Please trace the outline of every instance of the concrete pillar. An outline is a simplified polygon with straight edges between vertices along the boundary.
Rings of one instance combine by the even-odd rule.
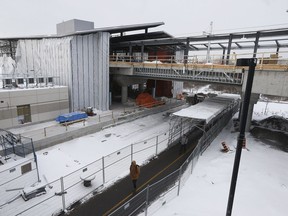
[[[152,89],[152,97],[155,98],[156,96],[156,88],[154,86]]]
[[[140,93],[144,92],[145,88],[144,90],[144,84],[142,83],[140,84],[139,85],[139,92],[142,92]]]
[[[248,112],[246,125],[245,130],[247,132],[251,131],[250,130],[251,122],[253,114],[254,104],[256,104],[259,98],[259,94],[252,93],[250,99],[249,108]]]
[[[128,99],[128,87],[126,86],[122,86],[121,96],[121,100],[122,104],[127,103]]]

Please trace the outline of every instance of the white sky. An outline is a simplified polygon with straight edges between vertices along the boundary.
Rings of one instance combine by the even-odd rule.
[[[209,24],[213,20],[213,32],[216,33],[225,29],[225,32],[252,30],[247,27],[258,27],[262,26],[261,29],[284,27],[288,27],[288,0],[222,0],[203,0],[199,1],[183,0],[174,1],[160,0],[124,0],[120,1],[86,0],[79,1],[73,0],[13,0],[0,0],[1,11],[0,16],[0,37],[13,36],[21,36],[51,34],[56,34],[56,24],[65,21],[72,19],[80,19],[94,22],[95,28],[113,26],[157,22],[161,21],[165,22],[165,26],[158,28],[175,36],[194,35],[202,34],[202,31],[209,31]]]

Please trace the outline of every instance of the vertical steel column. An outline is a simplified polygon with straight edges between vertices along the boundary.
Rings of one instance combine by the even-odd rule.
[[[188,60],[189,46],[190,41],[189,37],[187,37],[186,42],[186,46],[184,52],[184,64],[187,64],[188,62]]]
[[[105,163],[104,159],[105,159],[103,155],[102,160],[102,167],[103,173],[102,171],[103,184],[105,184],[105,166],[104,161]]]
[[[38,182],[41,182],[39,175],[39,171],[38,164],[37,156],[35,152],[34,146],[32,138],[31,137],[31,142],[32,146],[33,154],[35,161],[36,165],[37,175]]]
[[[146,201],[145,212],[145,216],[149,215],[148,214],[149,200],[149,190],[150,186],[148,185],[146,188],[147,191],[146,196]]]
[[[64,182],[63,177],[60,178],[61,184],[61,191],[62,199],[63,211],[65,212],[66,207],[65,200],[65,195],[64,186]]]
[[[133,160],[133,144],[131,144],[131,163]]]
[[[158,135],[156,138],[156,157],[158,154]]]
[[[231,48],[233,38],[233,34],[230,34],[229,37],[228,45],[226,59],[226,65],[230,64],[229,63]]]
[[[275,40],[277,46],[276,51],[277,56],[279,53],[280,45],[278,41],[279,40]]]
[[[253,58],[256,58],[257,52],[259,41],[260,36],[260,32],[258,31],[256,34],[255,40],[254,44],[255,42],[253,54]]]
[[[145,61],[144,60],[144,44],[142,41],[141,46],[141,62]]]
[[[129,42],[129,55],[130,59],[133,53],[132,46],[131,42]]]
[[[237,62],[237,66],[249,66],[248,76],[246,86],[242,110],[241,114],[240,127],[240,132],[238,138],[236,152],[234,162],[233,170],[230,188],[227,207],[226,216],[231,216],[234,198],[239,168],[242,150],[242,145],[245,138],[245,130],[248,112],[251,93],[254,75],[257,59],[255,58],[252,58],[248,59],[238,59]]]
[[[224,64],[225,55],[226,49],[223,45],[222,49],[223,47],[222,58],[222,64]]]

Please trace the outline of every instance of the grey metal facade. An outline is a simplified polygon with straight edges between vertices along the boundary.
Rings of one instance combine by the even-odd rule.
[[[104,111],[109,109],[109,45],[110,33],[104,32],[99,32],[86,35],[77,35],[59,38],[19,40],[16,53],[16,71],[10,76],[23,77],[33,77],[50,76],[55,77],[55,84],[64,85],[69,87],[69,91],[70,111],[76,111],[91,106]]]
[[[71,91],[71,104],[73,110],[78,110],[82,108],[91,106],[96,108],[100,110],[109,110],[109,42],[110,34],[105,32],[98,32],[100,33],[86,35],[82,36],[74,36],[71,42],[71,53],[72,73],[71,82],[72,86]]]

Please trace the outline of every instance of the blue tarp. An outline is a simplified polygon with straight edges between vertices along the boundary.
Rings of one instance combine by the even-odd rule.
[[[60,123],[68,122],[82,119],[86,118],[89,116],[84,112],[70,112],[72,113],[63,114],[58,116],[55,120]]]

